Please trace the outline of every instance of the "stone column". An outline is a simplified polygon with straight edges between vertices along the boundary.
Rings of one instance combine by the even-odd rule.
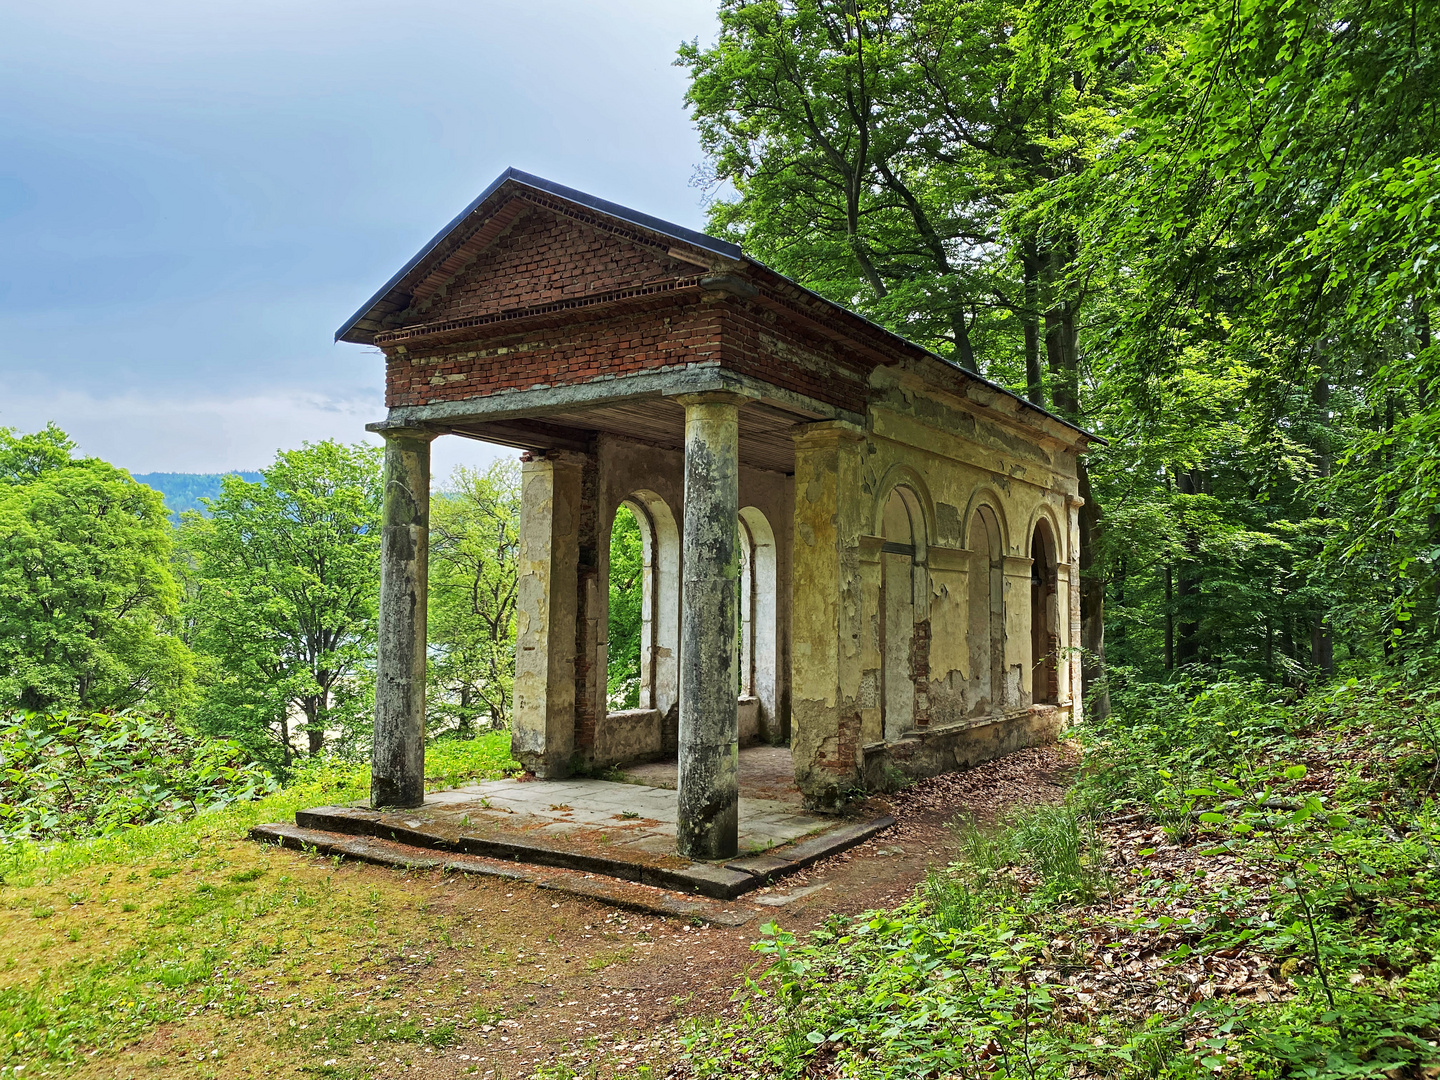
[[[520,545],[517,573],[516,634],[517,653],[512,724],[512,755],[529,771],[544,779],[568,776],[575,749],[576,715],[576,647],[580,614],[578,590],[579,535],[585,456],[552,450],[543,457],[525,459],[521,471]]]
[[[738,836],[738,680],[736,640],[739,581],[738,511],[739,507],[738,410],[743,398],[724,392],[680,396],[686,415],[682,583],[677,847],[681,855],[704,859],[732,858],[736,853]]]
[[[424,736],[425,732],[430,444],[435,434],[423,430],[397,429],[381,431],[385,441],[376,690],[371,797],[372,807],[418,807],[424,802]]]

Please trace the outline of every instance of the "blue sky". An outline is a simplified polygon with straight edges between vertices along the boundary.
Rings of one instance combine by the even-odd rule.
[[[382,412],[382,361],[374,350],[331,342],[340,323],[505,167],[512,165],[697,229],[705,225],[701,191],[690,184],[701,151],[683,106],[684,72],[670,64],[680,41],[714,36],[714,0],[528,0],[524,3],[333,0],[83,0],[0,2],[0,414],[0,425],[30,430],[54,419],[91,452],[136,472],[252,469],[270,461],[276,449],[327,436],[355,440]],[[436,441],[436,472],[494,457],[484,446],[449,437]]]

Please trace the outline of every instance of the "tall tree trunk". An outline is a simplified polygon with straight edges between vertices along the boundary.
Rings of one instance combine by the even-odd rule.
[[[963,300],[955,300],[951,310],[952,333],[956,342],[956,360],[966,370],[978,373],[978,366],[969,332],[969,327],[963,307]]]
[[[1399,654],[1405,626],[1398,618],[1402,592],[1400,577],[1393,569],[1392,558],[1391,610],[1383,645],[1384,658],[1388,664],[1396,664],[1400,658]],[[1396,418],[1395,397],[1393,391],[1387,390],[1385,398],[1384,429],[1387,435],[1393,434]],[[1392,556],[1399,545],[1399,537],[1393,526],[1397,509],[1397,497],[1392,490],[1386,497],[1386,512],[1392,523],[1391,539]],[[1383,451],[1383,468],[1393,468],[1394,451],[1388,444]]]
[[[1080,497],[1084,500],[1079,513],[1080,551],[1079,565],[1080,575],[1082,667],[1082,692],[1092,719],[1103,720],[1111,714],[1105,671],[1104,604],[1105,584],[1096,564],[1096,549],[1102,526],[1101,510],[1092,492],[1086,461],[1081,457],[1077,462]]]
[[[1128,566],[1126,557],[1122,554],[1117,558],[1114,579],[1114,606],[1123,612],[1126,600],[1125,593],[1128,580]],[[1123,620],[1113,629],[1112,636],[1113,642],[1123,661],[1127,658],[1125,646],[1125,625]]]
[[[1042,408],[1046,406],[1040,358],[1039,307],[1039,259],[1034,241],[1025,241],[1022,248],[1022,268],[1024,284],[1024,298],[1021,318],[1024,334],[1026,385],[1026,398],[1032,403]]]
[[[1168,562],[1164,569],[1164,667],[1166,672],[1173,672],[1175,660],[1174,577],[1172,567]]]
[[[325,740],[324,719],[328,711],[324,705],[324,696],[307,698],[303,707],[307,718],[305,726],[310,757],[317,756],[323,748]]]
[[[1418,299],[1415,304],[1416,331],[1421,361],[1417,383],[1417,402],[1420,408],[1427,411],[1434,407],[1430,389],[1427,369],[1428,353],[1432,345],[1431,325],[1428,308]],[[1434,639],[1440,639],[1440,571],[1432,562],[1430,589],[1432,604],[1432,620]],[[1432,510],[1427,517],[1428,548],[1432,551],[1440,550],[1440,513]]]
[[[1333,677],[1335,670],[1333,637],[1327,610],[1317,611],[1313,616],[1311,631],[1311,667],[1329,677]],[[1332,459],[1330,443],[1329,412],[1331,389],[1327,379],[1322,376],[1317,382],[1313,396],[1314,401],[1321,411],[1322,443],[1318,457],[1318,473],[1323,480],[1331,476]],[[1328,517],[1329,506],[1323,501],[1317,508],[1317,513],[1321,518]]]
[[[1179,612],[1175,662],[1180,666],[1197,662],[1200,657],[1198,606],[1200,587],[1197,558],[1198,554],[1196,539],[1187,528],[1184,542],[1188,556],[1181,561],[1176,588],[1176,601]],[[1193,495],[1199,492],[1199,477],[1196,469],[1177,473],[1177,491],[1183,495]]]
[[[1041,264],[1041,278],[1045,288],[1045,347],[1050,377],[1050,395],[1056,412],[1073,422],[1077,422],[1078,406],[1078,366],[1076,329],[1072,304],[1061,295],[1061,279],[1067,262],[1065,254],[1060,249],[1051,249],[1044,254]]]

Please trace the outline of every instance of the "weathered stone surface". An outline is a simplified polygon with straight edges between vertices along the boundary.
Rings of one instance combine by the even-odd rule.
[[[685,473],[680,681],[678,851],[699,860],[734,857],[737,849],[739,787],[738,764],[739,743],[737,645],[739,574],[738,519],[738,407],[741,400],[732,395],[695,395],[680,399],[686,410]]]
[[[508,174],[339,335],[386,351],[388,426],[459,431],[526,449],[513,752],[537,776],[556,777],[670,750],[682,742],[684,850],[724,857],[735,811],[731,782],[737,690],[745,698],[743,732],[792,746],[796,782],[810,808],[835,812],[862,789],[954,767],[1052,736],[1080,711],[1079,456],[1093,437],[749,261],[739,249],[520,174]],[[423,579],[414,575],[424,548],[413,531],[387,532],[389,583],[377,725],[377,802],[414,802],[423,693]],[[606,527],[623,499],[651,518],[639,710],[606,715]],[[746,524],[740,548],[756,559],[735,590],[736,515]],[[737,590],[747,618],[735,648]],[[1025,712],[1035,702],[1055,703],[1054,713]],[[750,401],[735,421],[733,393]]]
[[[527,866],[470,855],[448,855],[388,840],[283,824],[266,824],[253,827],[249,836],[255,841],[354,859],[373,864],[408,869],[441,869],[452,872],[530,883],[539,888],[593,900],[626,910],[685,919],[696,919],[722,926],[740,926],[754,918],[754,909],[692,895],[684,896],[650,886],[595,877],[565,869]]]
[[[529,771],[542,778],[567,776],[575,747],[576,719],[576,648],[579,613],[579,518],[585,460],[581,454],[557,451],[523,462],[521,473],[520,551],[517,572],[516,638],[517,652],[512,725],[512,755]]]
[[[424,799],[424,756],[430,445],[434,433],[402,429],[384,431],[385,446],[376,696],[371,801],[374,806],[410,807],[419,805]]]

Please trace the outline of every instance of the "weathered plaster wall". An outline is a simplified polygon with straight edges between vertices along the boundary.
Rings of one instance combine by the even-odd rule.
[[[673,562],[655,592],[651,618],[653,653],[641,659],[648,664],[649,707],[615,714],[607,710],[609,543],[614,516],[622,501],[632,499],[650,507],[662,503],[672,526],[683,520],[683,452],[607,434],[597,436],[593,454],[554,452],[535,456],[522,465],[521,544],[518,587],[516,700],[512,744],[517,760],[539,775],[563,775],[582,765],[594,767],[658,757],[676,751],[678,714],[677,653],[683,571],[678,534],[671,534]],[[790,644],[793,483],[783,474],[741,467],[740,504],[748,515],[761,514],[774,535],[776,633],[774,654],[756,658],[769,670],[764,696],[744,703],[741,729],[746,740],[785,741],[790,725]]]
[[[1044,657],[1031,656],[1031,541],[1038,520],[1048,521],[1056,546],[1056,628],[1062,658],[1068,658],[1074,636],[1071,585],[1075,542],[1068,526],[1076,491],[1075,457],[1062,446],[990,420],[970,403],[929,387],[915,371],[882,367],[873,374],[865,430],[824,423],[797,430],[794,713],[797,780],[814,806],[831,805],[851,786],[874,780],[877,769],[896,768],[919,776],[954,767],[990,746],[997,754],[1044,735],[1069,715],[1073,678],[1060,679],[1060,709],[1033,711],[1037,675],[1044,681]],[[886,502],[897,485],[914,492],[922,523],[913,538],[913,555],[896,554],[895,527],[884,520]],[[901,621],[914,620],[907,672],[895,641]],[[981,506],[993,517],[994,543],[978,536]],[[896,576],[912,565],[913,595],[902,601]],[[896,712],[904,712],[906,750],[882,751],[897,742]],[[895,679],[908,675],[912,683],[902,696]],[[938,742],[926,732],[945,732]]]

